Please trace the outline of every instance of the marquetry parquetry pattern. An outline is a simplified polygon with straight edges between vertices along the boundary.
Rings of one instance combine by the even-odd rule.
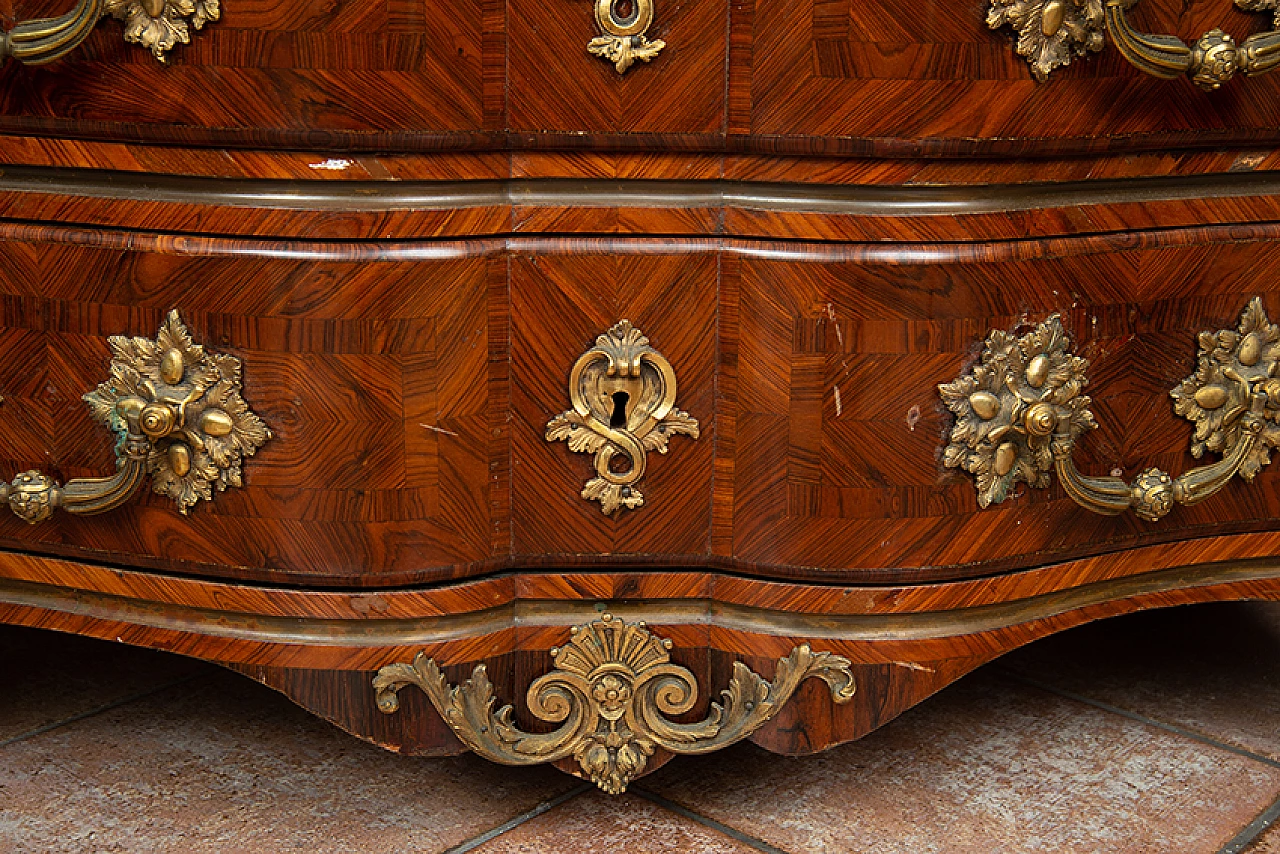
[[[1196,535],[1230,519],[1233,530],[1267,528],[1280,510],[1280,472],[1267,469],[1253,485],[1232,484],[1212,501],[1179,509],[1157,525],[1130,516],[1102,517],[1077,508],[1056,485],[1046,490],[1023,489],[1013,501],[980,511],[971,478],[941,467],[939,456],[951,420],[935,388],[961,374],[990,328],[1013,328],[1061,312],[1077,353],[1091,360],[1089,392],[1100,428],[1081,438],[1074,456],[1082,472],[1131,476],[1152,465],[1177,474],[1197,464],[1188,452],[1191,425],[1174,415],[1168,391],[1195,368],[1195,336],[1201,329],[1227,327],[1255,292],[1270,306],[1280,307],[1280,296],[1264,272],[1280,260],[1274,243],[1127,249],[1118,242],[1110,252],[1029,253],[1025,258],[963,264],[911,257],[889,262],[829,263],[742,260],[738,266],[733,478],[733,555],[746,564],[930,572],[933,567],[1025,566],[1080,554]]]
[[[321,150],[400,152],[549,148],[914,156],[945,154],[1047,155],[1205,147],[1206,143],[1274,144],[1280,120],[1280,75],[1251,79],[1237,92],[1199,93],[1188,80],[1163,81],[1142,75],[1110,48],[1058,71],[1048,84],[1036,84],[1007,31],[990,31],[985,22],[987,0],[924,4],[903,0],[704,0],[659,0],[651,35],[668,43],[660,57],[621,76],[585,49],[596,32],[589,0],[378,0],[367,2],[241,0],[225,4],[222,18],[173,51],[167,68],[122,39],[119,23],[105,20],[73,55],[44,69],[9,62],[0,67],[0,131],[115,141]],[[1227,3],[1142,0],[1130,17],[1139,30],[1189,37],[1222,26],[1239,41],[1269,24]],[[0,0],[0,24],[65,12],[66,4],[48,0]]]
[[[705,556],[709,549],[713,449],[716,441],[714,402],[717,261],[715,253],[637,254],[617,243],[614,255],[608,243],[584,244],[573,255],[514,256],[511,263],[512,519],[514,556],[545,559],[547,555],[596,553],[623,555]],[[628,319],[672,365],[677,379],[677,406],[699,420],[700,438],[672,437],[667,454],[649,453],[646,474],[638,485],[646,501],[637,511],[604,516],[598,503],[580,497],[584,482],[592,475],[590,456],[570,452],[564,442],[548,443],[544,436],[549,418],[570,407],[567,384],[569,367],[620,319]]]
[[[245,464],[246,489],[228,491],[184,518],[147,489],[125,507],[106,516],[61,518],[33,527],[6,513],[0,524],[0,541],[19,549],[36,540],[72,554],[189,568],[213,565],[242,568],[261,577],[353,579],[390,573],[411,578],[427,569],[484,561],[492,555],[488,325],[490,259],[478,257],[412,263],[267,261],[261,257],[202,257],[161,253],[125,253],[71,246],[7,241],[0,245],[0,412],[15,429],[6,429],[0,459],[5,478],[34,466],[60,478],[109,475],[114,465],[111,435],[91,420],[79,396],[105,379],[110,359],[106,336],[147,333],[171,307],[179,309],[198,341],[243,360],[245,398],[270,427],[275,437]]]

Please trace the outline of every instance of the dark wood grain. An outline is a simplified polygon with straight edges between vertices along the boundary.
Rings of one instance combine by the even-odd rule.
[[[111,516],[58,519],[37,527],[0,517],[0,539],[6,547],[204,575],[360,587],[428,582],[525,566],[711,566],[779,578],[895,581],[958,578],[1179,540],[1273,530],[1280,503],[1280,475],[1269,469],[1159,523],[1089,514],[1057,488],[1023,491],[1001,506],[979,510],[972,481],[938,462],[948,420],[935,388],[962,372],[987,332],[1062,313],[1077,352],[1091,360],[1089,391],[1100,426],[1080,441],[1076,462],[1088,473],[1187,470],[1191,426],[1174,416],[1166,393],[1193,368],[1197,332],[1231,326],[1254,294],[1278,317],[1276,227],[1260,224],[990,243],[849,245],[749,241],[514,237],[461,242],[280,243],[9,225],[0,234],[0,387],[9,428],[0,461],[9,474],[39,464],[59,478],[101,475],[112,467],[110,436],[92,422],[78,397],[106,376],[108,334],[151,335],[164,311],[177,306],[201,341],[244,359],[246,397],[277,433],[246,469],[247,483],[184,517],[150,492]],[[543,438],[547,419],[569,407],[566,379],[571,364],[602,332],[624,316],[639,326],[676,367],[680,405],[701,422],[701,439],[676,438],[668,455],[654,455],[643,484],[647,507],[610,518],[580,495],[591,461]]]
[[[1280,80],[1272,76],[1237,81],[1209,96],[1185,80],[1163,81],[1141,75],[1112,49],[1057,71],[1049,83],[1036,84],[1008,34],[985,26],[985,0],[926,7],[903,0],[867,4],[844,0],[758,0],[751,2],[660,3],[651,35],[669,43],[661,55],[621,76],[584,48],[595,32],[590,6],[528,0],[353,4],[254,2],[227,5],[224,16],[175,51],[167,68],[122,39],[119,23],[105,20],[76,52],[48,69],[10,63],[0,70],[0,132],[109,142],[353,152],[560,150],[665,151],[892,157],[1051,156],[1273,146],[1280,140]],[[1222,25],[1239,40],[1269,25],[1263,16],[1239,13],[1220,3],[1145,0],[1131,15],[1137,28],[1191,38]],[[1,21],[60,14],[66,8],[53,0],[7,0],[0,8]]]

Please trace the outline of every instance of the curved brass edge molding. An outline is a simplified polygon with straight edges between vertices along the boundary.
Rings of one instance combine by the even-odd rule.
[[[929,641],[1005,629],[1113,602],[1223,586],[1265,585],[1280,599],[1280,563],[1268,558],[1228,563],[1193,565],[1089,584],[1014,601],[947,610],[898,614],[805,614],[706,600],[661,600],[613,606],[631,618],[656,624],[705,626],[758,635],[828,641],[889,642]],[[135,599],[121,595],[71,590],[63,587],[0,579],[0,606],[14,606],[108,622],[116,632],[119,622],[145,628],[249,643],[358,649],[408,648],[462,641],[511,629],[570,627],[599,614],[594,601],[515,601],[478,612],[413,619],[343,619],[234,612]],[[255,652],[255,663],[271,664]]]
[[[776,182],[720,180],[692,181],[645,179],[569,179],[553,178],[457,181],[350,181],[332,182],[268,179],[226,179],[34,166],[0,166],[0,192],[79,196],[94,199],[282,210],[361,212],[451,210],[512,206],[685,209],[727,209],[883,218],[1017,212],[1053,208],[1250,197],[1280,196],[1280,173],[1250,172],[1014,184],[931,186],[812,185]]]
[[[1008,24],[1018,32],[1016,51],[1027,59],[1036,78],[1043,82],[1054,69],[1070,63],[1072,58],[1101,50],[1108,33],[1123,57],[1145,74],[1166,79],[1187,75],[1201,90],[1216,91],[1239,71],[1256,77],[1280,65],[1280,29],[1252,35],[1239,47],[1232,37],[1216,27],[1189,46],[1175,36],[1140,33],[1129,25],[1126,12],[1137,0],[991,0],[987,22],[992,30]],[[1245,11],[1274,13],[1276,27],[1280,28],[1280,0],[1235,0],[1236,6]]]
[[[583,498],[599,501],[606,516],[644,505],[644,498],[637,485],[646,470],[648,450],[667,454],[669,437],[682,434],[698,439],[698,421],[674,406],[677,386],[673,367],[628,320],[623,319],[596,340],[596,345],[579,357],[571,370],[568,383],[570,400],[573,408],[553,417],[546,426],[546,441],[566,441],[572,452],[593,454],[596,476],[587,481],[581,493]]]
[[[78,47],[87,37],[102,16],[109,15],[124,22],[124,41],[143,45],[161,62],[166,62],[166,53],[178,43],[189,44],[191,28],[199,30],[207,23],[220,18],[220,0],[79,0],[75,8],[63,16],[19,22],[8,32],[0,35],[0,63],[9,57],[28,65],[42,65],[58,60]]]
[[[451,686],[433,660],[419,652],[412,664],[394,663],[381,668],[373,681],[379,710],[391,714],[399,709],[398,691],[412,684],[423,691],[460,740],[479,755],[505,765],[547,764],[572,756],[591,780],[609,794],[622,794],[631,780],[641,774],[658,746],[676,754],[705,754],[741,741],[772,719],[805,679],[815,677],[827,682],[835,703],[848,703],[857,689],[848,659],[802,645],[779,661],[772,683],[737,661],[722,703],[711,702],[708,716],[700,722],[684,725],[668,718],[691,711],[698,698],[698,687],[692,671],[670,662],[671,641],[651,635],[643,622],[631,624],[605,613],[599,620],[571,628],[569,644],[551,650],[555,669],[533,681],[525,698],[534,717],[560,726],[550,733],[529,733],[516,727],[510,704],[493,711],[496,699],[483,664],[460,686]]]
[[[1145,520],[1159,521],[1178,503],[1189,505],[1203,500],[1221,489],[1236,474],[1251,483],[1280,441],[1280,329],[1269,322],[1260,298],[1254,297],[1241,316],[1237,329],[1200,332],[1198,370],[1172,391],[1175,412],[1196,424],[1190,452],[1199,459],[1206,449],[1224,455],[1219,462],[1193,469],[1175,478],[1156,468],[1145,470],[1130,484],[1116,477],[1082,476],[1071,458],[1078,437],[1097,426],[1084,390],[1088,361],[1070,353],[1065,331],[1056,313],[1020,338],[998,329],[989,334],[979,363],[953,382],[938,386],[940,395],[956,418],[943,455],[944,466],[964,469],[975,476],[980,507],[1004,501],[1020,481],[1038,489],[1050,485],[1050,469],[1056,471],[1068,496],[1088,510],[1110,516],[1132,509]]]
[[[618,74],[623,74],[637,61],[650,62],[666,46],[663,40],[648,40],[646,33],[653,21],[655,10],[655,0],[593,0],[595,22],[602,35],[592,38],[587,47],[588,52],[613,63]]]
[[[49,518],[55,509],[83,515],[106,512],[128,501],[149,473],[154,491],[172,498],[183,515],[200,499],[212,499],[214,491],[242,485],[242,462],[271,437],[271,432],[241,397],[241,361],[233,356],[209,353],[192,339],[176,310],[172,310],[153,339],[113,336],[108,340],[113,353],[109,379],[82,397],[94,418],[116,434],[117,473],[111,477],[71,480],[62,486],[36,470],[18,474],[9,485],[0,483],[0,498],[16,514],[32,524]]]

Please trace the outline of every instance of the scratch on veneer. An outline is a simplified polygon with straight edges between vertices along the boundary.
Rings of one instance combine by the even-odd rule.
[[[419,423],[419,427],[439,433],[455,437],[459,437],[460,434],[440,427],[423,423]]]

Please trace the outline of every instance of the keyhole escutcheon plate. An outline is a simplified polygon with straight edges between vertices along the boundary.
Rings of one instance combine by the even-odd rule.
[[[595,346],[580,355],[569,373],[568,390],[572,408],[550,419],[546,429],[546,441],[566,441],[572,452],[593,454],[595,476],[587,481],[581,495],[588,500],[597,500],[606,515],[642,506],[645,500],[637,485],[646,470],[648,450],[666,454],[670,436],[681,434],[697,439],[700,433],[697,420],[675,407],[677,384],[673,367],[628,320],[623,319],[597,338]]]

